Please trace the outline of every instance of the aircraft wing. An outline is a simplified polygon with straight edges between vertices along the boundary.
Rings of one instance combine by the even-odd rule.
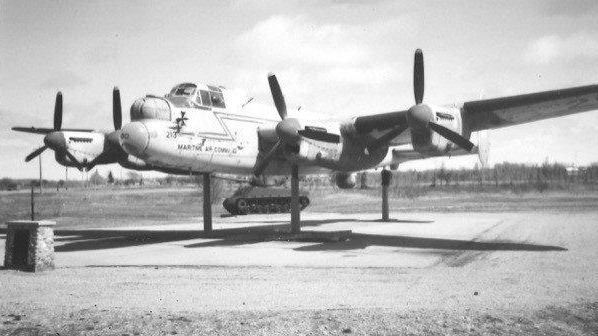
[[[51,133],[56,131],[58,130],[51,128],[47,128],[25,127],[12,127],[11,129],[14,131],[29,133],[40,134],[46,134]],[[57,131],[69,131],[86,132],[93,132],[93,130],[87,129],[61,129]]]
[[[372,150],[387,145],[399,145],[409,143],[411,139],[409,127],[407,121],[407,110],[370,115],[356,117],[352,123],[352,129],[363,138],[367,145],[368,150]]]
[[[463,106],[463,113],[464,123],[473,131],[497,128],[524,123],[598,109],[598,84],[578,87],[498,98],[466,102]]]
[[[462,115],[465,128],[471,131],[477,131],[498,128],[525,123],[598,109],[598,84],[564,89],[475,101],[465,102],[462,107]],[[370,148],[376,148],[387,144],[398,145],[410,142],[410,134],[407,119],[407,110],[384,113],[357,117],[353,120],[352,125],[357,134],[362,135]]]

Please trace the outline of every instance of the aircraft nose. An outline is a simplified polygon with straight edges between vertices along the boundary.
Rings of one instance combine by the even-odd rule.
[[[52,149],[56,151],[58,151],[62,150],[66,148],[66,142],[65,138],[62,133],[63,132],[51,132],[45,136],[43,140],[45,145]]]
[[[145,124],[141,122],[132,122],[127,124],[121,129],[120,136],[120,143],[126,152],[137,157],[141,157],[146,149],[149,143],[149,132]]]

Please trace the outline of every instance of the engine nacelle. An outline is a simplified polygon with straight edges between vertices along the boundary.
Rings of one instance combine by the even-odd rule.
[[[335,182],[338,187],[342,189],[350,189],[355,187],[356,183],[356,174],[354,173],[348,173],[336,172],[334,176]]]
[[[411,137],[414,150],[426,156],[440,156],[445,155],[449,152],[459,149],[459,147],[439,134],[428,128],[425,129],[411,130]],[[470,134],[463,134],[463,127],[460,109],[453,107],[448,107],[430,106],[433,112],[432,121],[437,124],[443,126],[463,135],[464,137],[468,138]]]

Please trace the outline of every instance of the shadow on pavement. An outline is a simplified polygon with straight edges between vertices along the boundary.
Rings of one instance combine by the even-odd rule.
[[[464,250],[487,251],[565,251],[568,249],[558,246],[542,245],[520,242],[515,242],[503,240],[487,241],[480,241],[449,239],[420,237],[366,234],[352,234],[351,239],[344,242],[338,242],[317,244],[295,248],[296,251],[342,251],[358,249],[363,249],[369,246],[384,246],[402,248],[436,249],[443,250]]]
[[[218,239],[185,246],[190,247],[223,246],[248,244],[266,241],[275,240],[283,234],[289,231],[288,220],[274,220],[263,222],[269,224],[257,226],[221,229],[208,234],[200,230],[114,230],[92,229],[55,229],[55,241],[57,245],[54,251],[63,252],[105,249],[143,245],[197,239]],[[344,222],[373,223],[377,220],[346,219],[309,220],[302,221],[302,227],[305,228]],[[432,223],[432,221],[404,220],[398,220],[394,223],[408,223],[419,224]],[[202,226],[198,222],[198,227]]]
[[[285,240],[285,236],[289,231],[288,221],[271,221],[272,224],[249,227],[245,227],[215,230],[211,233],[207,234],[200,230],[108,230],[94,229],[90,230],[64,229],[55,230],[56,252],[63,252],[108,249],[196,239],[210,239],[202,242],[184,245],[187,248],[196,248],[218,246],[230,246],[250,244],[268,241],[276,241]],[[564,251],[566,248],[556,246],[542,245],[521,242],[501,241],[478,241],[387,235],[361,234],[353,233],[347,241],[319,243],[295,248],[296,251],[341,251],[363,249],[369,246],[387,246],[394,247],[447,250],[476,250],[480,251],[493,250],[516,251]],[[353,222],[373,223],[377,220],[346,219],[309,220],[302,221],[302,228],[316,227],[327,224]],[[388,223],[406,223],[421,224],[432,223],[432,221],[402,220],[397,220]]]

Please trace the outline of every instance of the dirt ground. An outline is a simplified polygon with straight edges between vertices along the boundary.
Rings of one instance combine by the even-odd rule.
[[[0,269],[0,335],[103,335],[224,334],[281,335],[352,334],[360,335],[411,334],[456,335],[484,334],[598,335],[598,210],[585,199],[582,212],[579,204],[569,207],[504,211],[436,211],[394,212],[392,222],[380,222],[376,212],[342,213],[304,212],[304,231],[353,230],[351,238],[343,242],[287,241],[281,232],[287,225],[288,215],[276,215],[215,218],[215,235],[205,236],[196,220],[154,223],[150,226],[84,227],[63,227],[56,230],[56,270],[37,274]],[[3,260],[4,235],[0,235],[0,256]]]

